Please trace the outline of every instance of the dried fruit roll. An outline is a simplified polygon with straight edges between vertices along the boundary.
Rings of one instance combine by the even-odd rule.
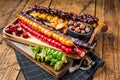
[[[47,36],[51,37],[56,40],[60,42],[65,45],[70,47],[74,45],[73,41],[65,37],[60,34],[58,34],[53,31],[48,29],[34,21],[29,19],[29,18],[26,17],[21,14],[20,15],[19,13],[18,18],[32,28],[32,29],[37,30],[37,31],[42,33]]]

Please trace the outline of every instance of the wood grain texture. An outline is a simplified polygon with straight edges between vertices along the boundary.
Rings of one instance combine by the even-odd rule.
[[[96,0],[97,2],[96,12],[96,16],[101,20],[107,25],[109,26],[109,28],[108,32],[104,33],[98,33],[96,37],[98,41],[98,43],[95,49],[96,54],[100,57],[104,59],[106,63],[100,72],[95,74],[95,75],[93,78],[93,80],[120,80],[120,59],[119,61],[120,55],[120,18],[119,13],[120,15],[120,0]],[[13,20],[16,18],[16,14],[23,10],[26,10],[28,6],[35,5],[35,4],[45,6],[47,7],[49,5],[50,1],[51,0],[0,0],[0,29],[8,24]],[[2,34],[0,34],[0,80],[8,80],[8,78],[4,75],[8,75],[8,77],[12,80],[16,80],[16,78],[18,78],[17,80],[24,80],[22,75],[20,69],[17,70],[21,73],[14,71],[15,67],[16,64],[9,68],[4,68],[7,67],[9,65],[14,63],[15,61],[16,63],[16,58],[12,59],[7,55],[14,56],[14,52],[11,47],[6,44],[6,43],[2,38]],[[51,6],[50,7],[52,8],[59,9],[66,12],[73,12],[80,15],[86,13],[94,14],[94,8],[95,0],[52,0]],[[13,77],[11,77],[11,73],[15,73],[18,74]],[[9,63],[7,58],[11,59]],[[4,71],[10,72],[10,74],[8,74]],[[16,68],[20,68],[19,66]],[[6,62],[7,64],[7,65],[5,64]],[[3,7],[4,5],[4,9]],[[5,59],[7,60],[4,60]]]
[[[118,1],[112,0],[114,1],[108,0],[97,0],[97,11],[96,16],[100,18],[100,20],[102,20],[105,24],[109,26],[109,29],[107,33],[99,34],[97,35],[98,41],[99,39],[97,47],[96,46],[95,51],[99,56],[100,57],[104,59],[106,63],[104,67],[102,69],[100,74],[94,77],[95,80],[120,80],[120,67],[119,60],[120,62],[119,57],[120,59],[119,54],[120,56],[119,51],[120,48],[118,47],[120,46],[119,41],[120,38],[119,33],[119,29],[120,25],[118,19],[119,21],[119,11],[118,7],[120,2],[117,0]]]
[[[104,19],[105,25],[106,23],[109,27],[109,32],[105,34],[107,35],[103,35],[103,44],[106,44],[103,48],[104,57],[106,62],[107,62],[106,65],[106,70],[107,76],[106,74],[106,79],[113,79],[117,80],[119,79],[118,76],[120,74],[119,65],[120,67],[119,63],[119,60],[118,55],[120,55],[118,50],[120,45],[119,42],[120,44],[119,38],[120,40],[119,35],[120,34],[119,31],[120,30],[119,27],[120,24],[118,22],[119,18],[118,20],[118,16],[119,16],[116,9],[116,7],[119,5],[115,4],[115,1],[113,1],[107,0],[109,1],[104,1],[104,4],[106,4],[104,7]]]
[[[53,0],[50,7],[52,8],[61,10],[66,12],[70,12],[80,15],[86,13],[88,13],[92,15],[94,14],[94,2],[95,4],[94,0],[74,0],[76,1],[72,0]]]
[[[96,48],[95,46],[95,51],[100,58],[103,58],[102,45],[103,47],[103,39],[102,34],[97,34],[96,37],[98,39],[97,44]],[[103,21],[103,17],[104,19],[103,14],[103,10],[104,6],[103,1],[105,0],[97,0],[96,4],[97,2],[96,11],[96,16],[102,21]],[[99,72],[99,76],[97,72],[94,76],[94,80],[101,80],[99,79],[104,80],[105,80],[105,67],[106,66],[102,67],[101,71]]]

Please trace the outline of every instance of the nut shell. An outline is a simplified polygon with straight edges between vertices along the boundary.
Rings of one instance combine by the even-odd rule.
[[[74,31],[79,33],[81,31],[79,27],[77,27],[74,29],[76,30]]]
[[[75,28],[75,26],[70,26],[69,28],[72,30],[76,29]]]
[[[85,30],[87,33],[90,32],[90,28],[88,27],[86,27]]]
[[[85,29],[85,25],[83,24],[82,23],[79,27],[81,28],[79,29]]]
[[[85,34],[85,30],[81,30],[81,34]]]

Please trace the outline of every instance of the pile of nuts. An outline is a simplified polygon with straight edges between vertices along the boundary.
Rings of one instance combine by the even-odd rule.
[[[74,31],[75,32],[83,34],[89,33],[91,29],[90,28],[88,24],[87,23],[79,22],[78,20],[78,22],[70,20],[68,24],[70,29]]]

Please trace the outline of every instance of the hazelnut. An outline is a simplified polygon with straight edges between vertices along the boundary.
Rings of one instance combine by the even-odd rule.
[[[85,30],[87,33],[90,32],[90,28],[88,27],[86,27]]]
[[[78,26],[77,23],[74,23],[74,26],[77,27]]]
[[[74,25],[72,24],[74,23],[71,19],[68,24],[70,25]]]
[[[79,27],[77,27],[74,29],[76,30],[74,31],[79,33],[81,31]]]
[[[85,30],[81,30],[81,34],[85,34]]]
[[[85,29],[85,25],[83,24],[82,23],[79,27],[81,28],[79,29]]]
[[[73,30],[76,28],[73,26],[69,26],[70,29]]]
[[[80,26],[81,22],[77,22],[77,25]]]

